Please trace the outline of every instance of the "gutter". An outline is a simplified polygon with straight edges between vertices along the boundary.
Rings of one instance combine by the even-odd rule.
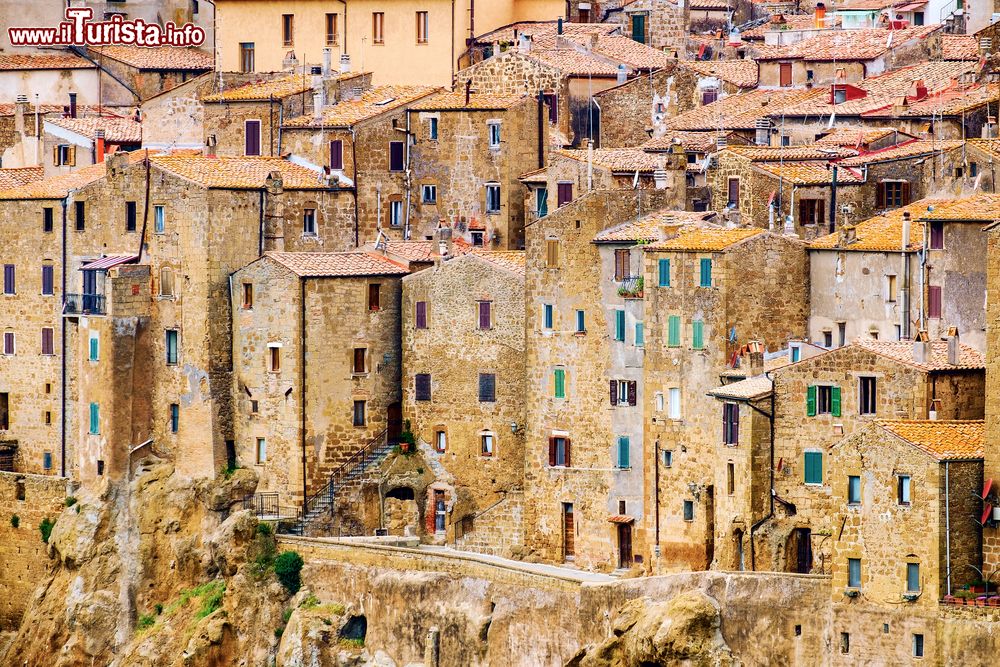
[[[356,131],[354,127],[351,127],[351,141],[352,167],[354,176],[353,180],[354,190],[354,238],[355,248],[359,247],[359,222],[358,199],[357,195],[358,189],[358,171],[356,155]],[[345,31],[346,29],[346,13],[345,15]]]
[[[774,485],[774,453],[775,441],[774,426],[775,404],[775,394],[773,385],[774,381],[770,376],[768,371],[764,371],[764,376],[771,380],[772,384],[770,414],[765,413],[754,406],[747,402],[749,406],[768,417],[770,429],[769,437],[770,453],[770,463],[769,470],[770,482],[769,509],[767,514],[756,522],[750,526],[749,534],[751,563],[751,570],[756,572],[755,557],[754,534],[763,524],[773,518],[774,514],[774,503],[776,495]]]
[[[66,197],[61,201],[62,213],[62,252],[61,285],[63,306],[60,313],[61,327],[61,360],[60,369],[61,375],[60,398],[61,405],[60,416],[60,440],[61,476],[66,478],[67,472],[66,450],[67,440],[67,418],[66,414],[67,398],[67,361],[66,346],[67,340],[66,319],[63,312],[66,305],[67,275],[67,259],[68,251],[67,246],[68,206],[71,193],[67,193]]]
[[[306,279],[304,275],[300,280],[300,297],[301,301],[300,316],[300,399],[301,421],[300,436],[302,471],[303,478],[302,483],[303,494],[302,505],[302,524],[304,529],[307,511],[308,495],[307,461],[306,444],[306,427],[307,423],[306,412],[306,353],[305,349],[306,343]]]

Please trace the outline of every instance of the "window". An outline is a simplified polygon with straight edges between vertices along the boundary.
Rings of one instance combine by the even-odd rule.
[[[735,463],[731,461],[727,463],[727,494],[731,496],[735,493]]]
[[[823,482],[823,468],[822,453],[818,451],[806,451],[804,454],[804,480],[805,484],[816,485],[821,485]]]
[[[634,335],[636,347],[644,347],[644,322],[635,322],[635,331]]]
[[[480,231],[472,231],[470,232],[472,239],[472,245],[475,247],[482,247],[484,243],[484,232]]]
[[[569,203],[573,200],[573,183],[557,183],[557,206],[561,207]]]
[[[848,476],[848,497],[847,501],[849,505],[859,505],[861,502],[861,481],[860,476]]]
[[[53,232],[54,226],[54,210],[50,207],[45,207],[43,210],[43,233],[49,233]]]
[[[281,346],[277,344],[272,344],[268,346],[268,372],[278,373],[281,369]]]
[[[944,249],[944,223],[939,221],[932,221],[930,225],[929,249]]]
[[[353,415],[352,422],[355,427],[362,427],[366,425],[366,401],[362,400],[355,400],[353,404]]]
[[[254,55],[255,47],[254,43],[240,43],[240,71],[244,73],[249,73],[254,72],[255,67],[254,60]]]
[[[303,211],[303,235],[317,235],[316,210],[312,208],[305,208]]]
[[[253,414],[259,414],[259,400],[250,400],[250,412]]]
[[[799,222],[803,225],[823,225],[825,221],[825,202],[821,199],[801,199],[799,202]]]
[[[727,189],[727,197],[728,195],[727,207],[739,208],[740,178],[728,178]]]
[[[352,372],[355,374],[365,374],[367,371],[366,366],[367,348],[360,347],[353,349],[353,355]]]
[[[928,293],[927,316],[933,319],[940,319],[942,315],[942,288],[939,286],[928,286]]]
[[[403,210],[403,203],[402,199],[397,197],[390,200],[389,203],[389,222],[391,227],[401,227],[404,221]]]
[[[548,239],[546,242],[546,266],[549,268],[558,268],[559,264],[559,241],[554,239]]]
[[[492,302],[488,301],[478,301],[478,329],[483,330],[488,330],[492,328],[491,311]]]
[[[373,312],[380,310],[380,283],[372,283],[368,285],[368,309]]]
[[[859,411],[861,415],[872,415],[876,414],[877,398],[877,386],[875,377],[861,377],[859,380]]]
[[[343,157],[343,140],[332,140],[330,143],[330,166],[331,170],[343,170],[344,166]]]
[[[160,271],[159,292],[159,296],[164,297],[172,297],[174,294],[174,287],[173,270],[169,267],[163,267]]]
[[[631,14],[631,36],[634,41],[645,44],[646,42],[645,28],[646,22],[646,14],[638,13]]]
[[[6,392],[0,392],[0,430],[8,430],[10,426],[10,415],[9,394]]]
[[[658,286],[663,287],[670,287],[671,283],[670,268],[670,259],[660,259],[658,262]]]
[[[372,17],[372,43],[378,45],[384,44],[384,12],[373,12]]]
[[[919,658],[924,657],[924,634],[914,633],[913,636],[913,656]]]
[[[404,171],[405,150],[404,146],[404,142],[398,141],[391,141],[389,144],[389,170],[392,172],[400,172]]]
[[[908,475],[899,475],[897,478],[897,496],[898,504],[907,506],[911,504],[911,477]]]
[[[700,350],[704,348],[703,331],[703,321],[699,320],[692,321],[692,348],[696,350]]]
[[[43,455],[43,469],[47,470],[51,470],[53,466],[53,457],[51,452],[47,451]]]
[[[694,502],[690,500],[683,500],[683,520],[689,522],[694,520]]]
[[[100,434],[100,416],[99,405],[95,402],[91,402],[89,405],[89,434]]]
[[[548,190],[544,187],[540,187],[535,190],[536,213],[537,217],[545,217],[548,213]]]
[[[570,438],[563,436],[552,436],[549,440],[549,465],[552,467],[570,467]]]
[[[261,156],[261,120],[245,120],[245,156]]]
[[[6,356],[11,356],[15,355],[15,334],[11,331],[6,331],[3,335],[3,354]]]
[[[423,301],[420,301],[415,303],[415,329],[428,329],[427,320],[427,303]]]
[[[558,399],[562,399],[566,397],[565,378],[565,369],[561,368],[556,368],[553,372],[553,381],[554,397]]]
[[[625,341],[625,326],[626,320],[625,311],[621,309],[615,309],[615,341]]]
[[[543,99],[548,108],[548,118],[550,123],[555,124],[558,122],[558,96],[554,93],[543,93]]]
[[[126,225],[126,232],[136,232],[136,221],[137,215],[136,202],[132,201],[125,202],[126,207],[125,211]]]
[[[615,270],[614,279],[617,281],[621,281],[630,276],[630,249],[618,249],[614,251],[615,265]]]
[[[848,558],[848,588],[861,588],[861,558]]]
[[[681,419],[681,395],[680,388],[676,387],[673,387],[668,389],[668,416],[670,419],[677,420]]]
[[[338,15],[334,13],[328,13],[325,15],[326,33],[326,43],[328,46],[337,45],[339,40],[338,29]]]
[[[432,141],[437,141],[439,137],[439,118],[434,116],[433,116],[428,119],[429,124],[428,127],[428,139]]]
[[[841,416],[841,391],[839,386],[821,385],[812,385],[807,388],[807,416],[813,416],[820,414],[829,414],[836,417]]]
[[[782,87],[788,87],[792,85],[792,63],[779,63],[779,85]]]
[[[672,467],[673,451],[671,450],[663,450],[662,455],[663,463],[664,467],[668,468]]]
[[[496,376],[492,373],[479,373],[479,402],[496,402]]]
[[[739,405],[736,403],[728,403],[723,403],[723,442],[727,445],[737,445],[739,442]]]
[[[423,204],[435,204],[437,200],[437,189],[436,185],[430,184],[423,184],[421,192],[422,194],[421,199]]]
[[[637,405],[637,381],[627,380],[610,380],[610,401],[611,405],[624,405],[633,406]]]
[[[447,436],[446,431],[442,430],[435,431],[435,437],[434,441],[435,445],[435,450],[440,453],[445,452],[447,447]]]
[[[801,360],[801,347],[797,345],[791,345],[790,348],[791,358],[791,362],[795,363]]]
[[[154,234],[165,234],[165,207],[162,205],[156,205],[153,207],[154,213]]]
[[[176,365],[178,362],[178,330],[167,329],[165,333],[166,345],[166,363],[169,365]]]
[[[242,283],[242,307],[245,309],[253,309],[253,283]]]
[[[173,403],[170,406],[170,431],[173,433],[177,433],[179,429],[179,404]]]
[[[655,410],[658,412],[663,412],[665,405],[665,400],[663,392],[656,392],[654,396],[655,406]]]
[[[543,328],[550,331],[553,327],[554,322],[553,321],[554,318],[553,307],[551,304],[543,304]]]
[[[493,456],[494,452],[494,434],[489,432],[481,433],[481,456]]]
[[[266,438],[256,438],[256,462],[258,465],[266,463],[267,459],[267,453]]]
[[[500,185],[491,183],[486,185],[486,212],[489,214],[495,214],[500,213],[501,208],[500,193]]]
[[[576,333],[583,333],[586,331],[585,320],[585,310],[576,310]]]
[[[913,562],[906,563],[906,591],[910,593],[920,592],[921,588],[920,583],[920,568],[919,563]]]
[[[910,197],[910,183],[906,181],[886,181],[879,184],[876,190],[876,208],[882,209],[887,208],[896,208],[908,204]]]
[[[75,231],[85,231],[86,213],[86,202],[80,201],[74,202],[75,222]]]
[[[699,283],[699,287],[712,287],[712,260],[709,258],[703,258],[700,260]]]
[[[630,438],[627,436],[619,436],[617,440],[617,468],[622,469],[626,469],[630,468]]]
[[[431,374],[420,373],[415,375],[415,400],[420,401],[431,401]]]
[[[490,121],[487,125],[488,129],[489,147],[491,149],[499,149],[501,145],[501,124],[497,121]]]
[[[90,361],[99,361],[99,349],[100,347],[98,333],[92,333],[89,339],[89,353],[88,357]]]
[[[55,147],[54,156],[54,162],[55,166],[75,166],[75,147],[65,144],[60,144]]]
[[[847,632],[841,632],[840,635],[841,640],[840,643],[840,649],[842,654],[848,654],[850,651],[850,634]]]
[[[282,14],[282,38],[283,46],[292,46],[294,39],[294,15],[290,14]]]
[[[47,263],[42,265],[41,276],[42,289],[41,291],[42,295],[50,296],[54,294],[54,268],[52,264]]]
[[[41,354],[49,356],[54,354],[54,329],[50,327],[43,327],[41,330]]]
[[[679,315],[670,315],[668,318],[668,347],[680,347],[680,341],[681,319]]]
[[[702,105],[706,105],[710,104],[714,102],[718,99],[718,89],[714,87],[710,87],[702,90],[701,93],[701,101]]]
[[[12,295],[16,293],[16,269],[14,264],[4,264],[4,294],[8,295]]]
[[[897,275],[886,275],[886,302],[895,302],[897,297]]]

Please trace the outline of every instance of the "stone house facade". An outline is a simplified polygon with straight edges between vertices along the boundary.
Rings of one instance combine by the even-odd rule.
[[[136,104],[169,90],[189,80],[214,69],[214,58],[212,54],[197,48],[165,46],[147,47],[131,45],[110,45],[88,48],[88,54],[112,80],[123,86],[134,95]]]
[[[987,259],[986,342],[986,361],[987,377],[985,406],[986,420],[986,432],[991,434],[1000,431],[1000,398],[997,394],[998,390],[997,379],[1000,375],[1000,300],[989,295],[1000,294],[1000,240],[997,223],[986,227],[988,239]],[[983,566],[991,571],[1000,568],[1000,527],[991,522],[983,529]],[[1000,478],[1000,454],[995,447],[986,447],[984,454],[984,476],[991,479]]]

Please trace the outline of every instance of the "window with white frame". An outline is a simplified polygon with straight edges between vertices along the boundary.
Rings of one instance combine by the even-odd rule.
[[[488,129],[489,145],[490,149],[499,149],[501,144],[501,124],[499,120],[492,121],[488,121],[487,125]]]

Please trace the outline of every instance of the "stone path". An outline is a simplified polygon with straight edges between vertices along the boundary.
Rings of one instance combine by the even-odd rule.
[[[460,551],[447,547],[423,545],[416,549],[422,552],[428,552],[445,557],[450,556],[491,564],[541,575],[550,576],[574,580],[583,583],[603,583],[615,581],[619,578],[606,574],[583,571],[570,567],[536,563],[530,563],[476,552]]]

